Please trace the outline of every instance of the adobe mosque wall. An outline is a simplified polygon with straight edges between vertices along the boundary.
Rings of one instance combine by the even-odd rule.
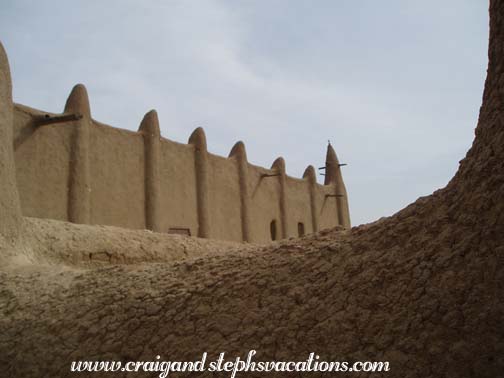
[[[14,103],[13,110],[13,138],[17,183],[23,216],[49,218],[78,223],[111,225],[135,229],[148,229],[158,232],[183,233],[201,237],[237,241],[262,242],[294,236],[340,225],[350,229],[348,200],[339,162],[331,145],[327,149],[325,184],[317,184],[315,169],[309,166],[301,179],[286,176],[284,159],[278,158],[269,169],[248,163],[245,145],[241,142],[236,143],[227,158],[208,153],[205,133],[200,127],[191,134],[187,145],[161,137],[158,117],[154,110],[146,114],[137,132],[114,128],[92,119],[87,92],[82,84],[73,88],[62,114],[49,113]]]
[[[14,109],[12,99],[12,87],[10,70],[7,56],[1,42],[0,44],[0,236],[10,241],[16,239],[20,231],[21,225],[21,211],[15,177],[15,168],[12,144],[13,136],[13,129]]]

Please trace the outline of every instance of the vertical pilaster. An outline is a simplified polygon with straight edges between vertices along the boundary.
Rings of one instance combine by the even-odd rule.
[[[329,142],[327,149],[326,162],[326,168],[325,185],[334,185],[337,205],[337,214],[338,224],[348,229],[351,227],[347,191],[342,176],[340,163],[334,150]]]
[[[70,169],[69,195],[68,204],[68,218],[70,222],[86,224],[90,224],[90,191],[89,144],[91,121],[90,107],[86,88],[82,84],[78,84],[72,90],[67,100],[64,111],[67,113],[78,113],[82,115],[81,119],[75,121],[72,139]]]
[[[240,197],[240,211],[242,235],[243,242],[251,242],[249,206],[250,201],[248,193],[248,165],[245,145],[239,140],[233,147],[228,157],[233,157],[237,158],[239,179]]]
[[[288,226],[288,212],[287,208],[286,187],[286,179],[285,162],[283,158],[279,157],[273,162],[271,169],[276,170],[278,174],[280,186],[280,213],[282,229],[282,236],[284,239],[288,237],[289,233]]]
[[[208,187],[208,155],[207,150],[206,137],[203,129],[199,126],[191,135],[188,142],[194,146],[195,160],[197,205],[198,219],[198,236],[202,238],[210,238],[210,218],[209,214]]]
[[[17,188],[13,146],[13,124],[14,120],[13,115],[12,85],[8,58],[2,45],[0,42],[0,235],[10,239],[16,238],[19,233],[21,226],[21,210]]]
[[[160,211],[161,204],[160,183],[160,131],[157,113],[155,110],[150,110],[144,117],[141,123],[139,130],[142,134],[144,139],[144,155],[145,177],[145,220],[147,229],[157,232],[161,232]]]
[[[313,232],[317,232],[319,228],[318,223],[318,217],[316,205],[316,173],[314,167],[310,165],[306,169],[303,175],[303,179],[307,179],[308,183],[309,190],[310,204],[311,215],[312,225]]]

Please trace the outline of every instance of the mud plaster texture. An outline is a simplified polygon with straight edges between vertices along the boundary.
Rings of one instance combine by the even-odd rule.
[[[25,250],[4,248],[0,276],[0,371],[6,377],[72,376],[69,372],[70,361],[79,359],[151,360],[157,353],[170,360],[193,360],[205,351],[215,354],[223,350],[232,356],[243,355],[250,349],[258,349],[258,360],[304,360],[309,352],[316,352],[325,360],[390,360],[391,371],[383,374],[347,374],[353,377],[503,377],[504,364],[504,130],[504,2],[492,1],[488,73],[475,141],[455,176],[445,188],[417,201],[395,215],[346,232],[336,229],[264,247],[212,255],[213,245],[208,247],[210,255],[172,262],[132,264],[110,264],[100,267],[81,266],[77,263],[22,263],[28,254],[39,255],[38,242],[26,240]],[[95,231],[89,226],[51,226],[71,241],[73,233],[98,232],[123,233],[126,242],[130,236],[116,229]],[[45,253],[71,256],[72,248],[65,244]],[[240,376],[276,376],[263,374],[241,373]],[[139,245],[144,242],[137,234],[132,237]],[[310,373],[302,377],[335,375]],[[25,234],[33,227],[28,219]]]
[[[2,181],[0,185],[0,237],[4,237],[11,243],[17,236],[21,220],[21,210],[16,186],[14,161],[12,145],[13,135],[13,115],[12,86],[9,66],[7,56],[2,45],[0,43],[0,178]]]
[[[206,135],[202,128],[196,128],[186,145],[163,138],[160,133],[159,120],[155,111],[147,112],[137,133],[105,125],[92,119],[88,95],[85,87],[80,84],[74,87],[67,100],[63,114],[52,114],[18,104],[14,106],[14,146],[17,183],[23,216],[70,221],[74,223],[108,225],[167,233],[182,229],[194,236],[213,239],[262,243],[271,241],[270,223],[276,221],[278,239],[299,236],[298,223],[308,233],[340,225],[350,229],[348,198],[336,154],[332,146],[328,146],[324,186],[305,178],[298,179],[287,176],[283,159],[278,157],[271,169],[249,165],[244,143],[238,141],[227,158],[212,154],[207,149]],[[80,115],[79,119],[67,120],[70,115]]]

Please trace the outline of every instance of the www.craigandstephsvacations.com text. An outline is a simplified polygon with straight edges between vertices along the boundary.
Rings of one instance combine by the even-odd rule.
[[[354,362],[342,361],[321,361],[319,356],[312,352],[305,361],[255,361],[256,350],[250,350],[244,360],[238,357],[225,361],[225,352],[220,353],[218,358],[213,361],[207,361],[208,352],[202,354],[201,359],[194,361],[167,361],[161,360],[161,356],[156,356],[155,361],[130,361],[126,362],[118,361],[75,361],[71,363],[70,371],[75,373],[82,372],[159,372],[159,378],[167,378],[170,372],[230,372],[230,378],[235,378],[239,372],[262,372],[266,373],[273,372],[386,372],[390,370],[389,362],[383,361],[358,361]]]

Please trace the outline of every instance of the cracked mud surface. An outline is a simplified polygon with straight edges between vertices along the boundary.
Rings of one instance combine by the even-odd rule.
[[[38,231],[16,247],[0,243],[5,262],[0,273],[0,375],[13,377],[70,376],[70,362],[78,359],[151,360],[159,353],[164,359],[193,360],[206,350],[214,356],[221,351],[242,356],[250,349],[258,349],[257,360],[304,360],[309,352],[316,352],[325,360],[389,360],[391,372],[369,375],[375,377],[499,377],[504,373],[504,2],[492,1],[488,74],[475,142],[447,187],[417,201],[392,217],[352,229],[350,233],[333,230],[268,246],[247,246],[244,250],[204,241],[195,241],[187,257],[178,254],[178,246],[170,249],[177,261],[163,261],[163,242],[148,240],[158,236],[139,234],[128,236],[124,230],[108,229],[102,234],[89,226],[60,226],[66,242],[50,244],[40,229],[60,227],[45,221],[25,220],[25,235],[32,226]],[[110,249],[117,259],[107,257],[99,266],[74,257],[73,251],[80,251],[79,242],[71,243],[74,234],[94,234],[89,250],[99,252],[108,238],[122,240],[125,250],[130,243],[132,252]],[[276,376],[269,374],[242,373],[238,376]],[[148,249],[142,256],[142,243],[160,248]],[[309,373],[302,376],[335,376],[330,374]]]

